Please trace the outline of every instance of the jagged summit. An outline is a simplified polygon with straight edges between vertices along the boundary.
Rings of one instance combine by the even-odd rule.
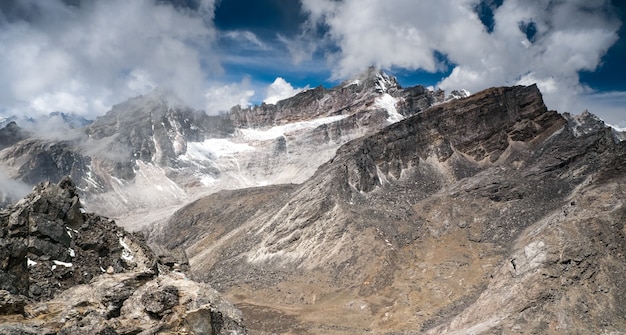
[[[462,99],[470,96],[471,94],[470,92],[464,89],[459,89],[461,90],[452,90],[446,97],[444,101],[446,102],[449,101],[458,99]]]
[[[379,93],[389,93],[401,88],[395,77],[389,75],[382,70],[372,66],[365,71],[359,74],[354,77],[343,82],[338,86],[343,87],[347,87],[352,85],[368,87],[373,87]]]

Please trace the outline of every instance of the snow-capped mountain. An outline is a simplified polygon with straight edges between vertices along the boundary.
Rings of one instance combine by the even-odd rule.
[[[371,68],[360,75],[333,88],[317,87],[271,105],[267,104],[247,108],[235,107],[227,114],[210,115],[186,107],[169,95],[159,91],[118,104],[105,115],[75,131],[62,131],[51,139],[24,132],[26,138],[12,137],[17,140],[0,152],[0,165],[8,177],[32,185],[46,179],[56,181],[69,174],[84,194],[83,200],[87,208],[109,216],[122,217],[128,214],[153,213],[156,208],[171,210],[199,196],[225,189],[288,183],[301,183],[311,176],[320,165],[332,159],[338,147],[349,141],[375,132],[410,115],[417,113],[440,101],[435,94],[420,86],[403,89],[395,79],[380,71]],[[65,124],[76,124],[64,114],[52,113],[49,120],[62,120]]]

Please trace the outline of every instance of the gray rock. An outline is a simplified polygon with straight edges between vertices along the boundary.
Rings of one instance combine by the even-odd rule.
[[[168,311],[179,303],[178,290],[175,286],[164,286],[161,290],[154,292],[147,292],[141,296],[141,302],[147,312],[155,315],[161,317]]]
[[[24,314],[25,312],[24,308],[27,303],[27,299],[23,297],[12,294],[8,291],[4,290],[0,290],[0,315],[19,314]]]

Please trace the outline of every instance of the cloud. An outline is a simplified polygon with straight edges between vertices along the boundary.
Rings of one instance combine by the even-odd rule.
[[[257,49],[264,50],[268,50],[269,46],[265,43],[260,40],[253,32],[246,30],[235,30],[231,31],[223,32],[223,36],[238,42],[249,45]]]
[[[169,4],[152,0],[133,0],[82,1],[79,6],[70,6],[59,0],[43,1],[14,1],[0,17],[0,99],[3,103],[4,114],[45,114],[55,111],[71,112],[91,117],[101,114],[114,104],[133,96],[146,93],[158,86],[170,89],[193,107],[205,108],[204,92],[208,89],[207,77],[222,72],[217,55],[213,48],[217,33],[212,25],[213,20],[214,0],[199,1],[196,10],[175,7]]]
[[[229,111],[231,107],[238,105],[242,107],[246,107],[250,105],[250,99],[255,95],[255,91],[250,88],[250,82],[249,78],[244,78],[241,83],[224,84],[216,83],[209,87],[205,94],[206,102],[205,111],[210,114],[215,114],[227,111]]]
[[[12,179],[7,177],[1,170],[0,172],[0,203],[9,201],[15,202],[30,193],[31,187],[21,182]]]
[[[295,88],[281,77],[277,77],[273,83],[268,86],[266,98],[263,102],[267,104],[275,104],[279,101],[289,98],[309,88],[308,84],[305,88]]]
[[[466,0],[446,0],[416,4],[413,0],[393,0],[384,2],[375,0],[302,0],[303,11],[309,15],[303,31],[312,31],[312,25],[326,32],[320,45],[333,69],[333,79],[343,79],[353,75],[370,65],[385,69],[398,68],[413,70],[422,69],[431,72],[443,72],[448,61],[453,67],[451,73],[437,84],[445,89],[465,88],[473,92],[493,86],[538,83],[549,106],[564,111],[575,108],[573,97],[590,91],[580,83],[578,72],[582,70],[594,71],[600,63],[601,58],[618,39],[617,31],[620,24],[614,13],[609,0],[574,0],[570,1],[504,0],[500,7],[493,6],[492,1]],[[476,11],[479,5],[488,6],[493,14],[491,27],[486,27]],[[328,48],[322,45],[331,41],[336,48]],[[438,55],[444,55],[444,62]]]

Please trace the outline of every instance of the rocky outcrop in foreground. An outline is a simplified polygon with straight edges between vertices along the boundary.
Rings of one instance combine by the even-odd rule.
[[[186,266],[185,261],[175,261],[165,256],[156,256],[140,235],[129,233],[116,225],[114,221],[94,214],[84,213],[73,182],[66,177],[59,184],[43,183],[36,186],[34,192],[13,206],[0,212],[0,333],[21,334],[245,334],[241,313],[209,286],[189,280],[181,270]]]

